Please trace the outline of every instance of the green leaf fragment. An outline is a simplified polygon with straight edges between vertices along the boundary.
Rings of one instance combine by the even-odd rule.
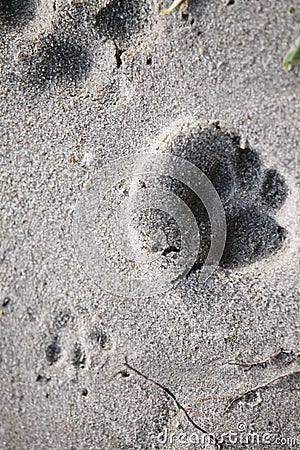
[[[226,337],[225,335],[225,340],[230,340],[228,341],[233,340],[233,336],[231,335],[227,335]]]
[[[182,410],[183,409],[181,405],[178,401],[175,401],[176,403],[177,408],[180,410]]]
[[[297,61],[300,55],[300,37],[299,35],[295,42],[292,46],[288,51],[285,56],[282,62],[282,67],[286,68],[290,64],[295,64]]]

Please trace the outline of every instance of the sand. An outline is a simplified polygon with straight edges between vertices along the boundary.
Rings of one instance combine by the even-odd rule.
[[[285,70],[281,66],[282,58],[299,34],[300,6],[298,1],[193,0],[169,15],[161,16],[157,1],[12,1],[0,2],[1,132],[1,216],[0,269],[1,279],[0,320],[0,449],[111,450],[231,448],[268,449],[299,447],[299,122],[299,63]],[[126,287],[123,297],[104,290],[103,285],[112,272],[98,271],[96,277],[81,260],[73,228],[79,198],[93,190],[116,159],[137,153],[137,168],[142,169],[144,153],[169,154],[191,162],[209,177],[223,202],[227,225],[227,240],[224,254],[214,273],[205,283],[201,282],[201,270],[209,244],[210,229],[206,213],[186,187],[169,179],[172,165],[163,164],[163,174],[151,179],[146,174],[123,182],[105,196],[106,218],[125,198],[150,186],[158,192],[171,191],[191,208],[201,229],[201,248],[193,267],[174,285],[155,295],[146,289],[144,296],[132,297]],[[179,254],[177,226],[164,215],[141,216],[130,236],[138,248],[159,249],[161,224],[168,240],[163,242],[165,265],[172,266]],[[121,275],[137,268],[120,258],[113,261]],[[153,286],[165,266],[160,263],[149,270]],[[110,262],[119,240],[108,241],[105,254]],[[97,255],[87,251],[91,268],[97,268]],[[89,230],[89,221],[83,221],[81,237]],[[209,433],[214,435],[209,445],[204,443]]]

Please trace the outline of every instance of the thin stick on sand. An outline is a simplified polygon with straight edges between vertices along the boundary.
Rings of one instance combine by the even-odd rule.
[[[168,14],[172,12],[181,5],[181,2],[182,4],[184,0],[174,0],[174,1],[168,9],[165,9],[161,10],[161,14],[164,14],[162,15]]]

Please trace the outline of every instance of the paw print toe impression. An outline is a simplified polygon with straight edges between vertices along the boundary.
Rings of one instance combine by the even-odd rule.
[[[269,257],[281,249],[287,236],[287,231],[277,223],[275,215],[278,210],[284,203],[288,195],[288,188],[284,178],[276,169],[266,169],[258,153],[252,148],[240,148],[240,141],[239,137],[223,132],[219,127],[213,126],[211,128],[198,130],[187,136],[179,136],[170,146],[170,150],[179,156],[184,153],[188,159],[207,175],[221,198],[226,216],[227,228],[227,236],[225,249],[220,264],[223,268],[238,268],[262,259]],[[199,253],[199,257],[192,270],[192,272],[202,267],[210,244],[210,228],[209,219],[200,200],[195,197],[191,191],[185,195],[185,200],[193,212],[197,220],[201,234],[202,247]]]

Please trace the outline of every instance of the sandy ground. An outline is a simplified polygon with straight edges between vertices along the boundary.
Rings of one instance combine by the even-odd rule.
[[[229,4],[220,0],[192,0],[171,15],[162,16],[155,1],[10,1],[0,2],[1,132],[1,231],[0,254],[1,291],[0,304],[0,449],[107,450],[234,448],[260,449],[299,448],[299,203],[299,64],[287,70],[281,68],[282,58],[299,33],[300,5],[298,0],[235,0]],[[160,295],[132,298],[105,292],[78,262],[71,227],[77,199],[114,159],[134,153],[167,151],[193,162],[210,177],[224,204],[228,226],[228,238],[221,264],[205,284],[200,282],[200,262],[177,286]],[[191,201],[198,213],[198,223],[206,222],[202,211]],[[209,445],[203,442],[208,432],[216,436]],[[149,224],[155,229],[159,217],[152,217]],[[210,231],[203,227],[204,243]],[[168,181],[157,180],[163,190]],[[119,194],[130,187],[118,186]],[[106,205],[114,205],[113,195]]]

